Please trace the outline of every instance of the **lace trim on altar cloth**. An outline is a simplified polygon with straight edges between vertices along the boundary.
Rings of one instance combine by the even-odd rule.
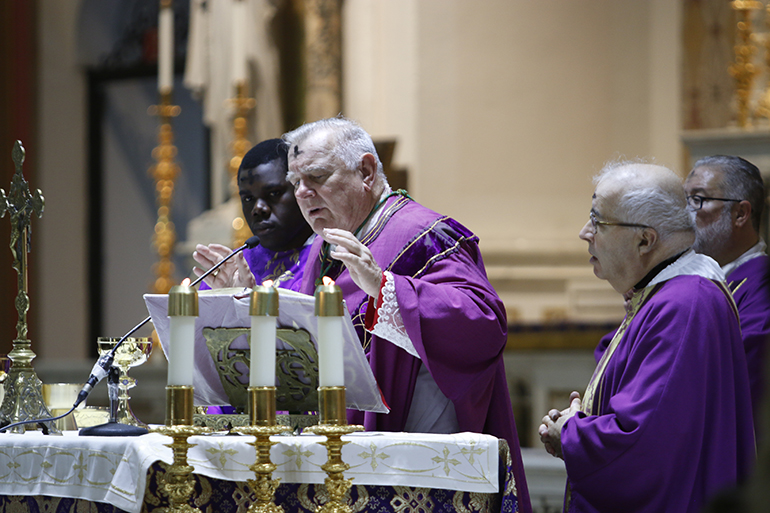
[[[409,338],[401,316],[396,294],[394,276],[388,271],[384,271],[384,283],[380,291],[380,295],[381,303],[377,310],[377,316],[376,323],[369,332],[374,335],[384,339],[403,349],[413,356],[420,358],[413,344]]]

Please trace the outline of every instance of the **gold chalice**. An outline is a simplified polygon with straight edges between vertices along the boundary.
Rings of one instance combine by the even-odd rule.
[[[114,356],[113,365],[120,370],[118,385],[119,392],[115,419],[118,423],[145,428],[148,426],[134,415],[130,407],[128,390],[136,385],[136,380],[128,375],[129,368],[138,366],[146,362],[152,351],[153,344],[151,339],[147,337],[129,337],[119,346]],[[111,351],[121,338],[99,337],[97,341],[99,354],[103,355]]]

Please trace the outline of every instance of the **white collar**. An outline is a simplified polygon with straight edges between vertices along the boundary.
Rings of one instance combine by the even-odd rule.
[[[724,274],[716,261],[710,257],[696,253],[691,249],[689,249],[675,261],[666,267],[651,280],[648,287],[663,282],[682,275],[694,275],[701,276],[705,278],[724,282],[725,278]]]
[[[752,259],[766,254],[766,250],[767,246],[764,240],[760,238],[759,242],[752,247],[735,260],[723,266],[722,270],[727,278],[735,269]]]

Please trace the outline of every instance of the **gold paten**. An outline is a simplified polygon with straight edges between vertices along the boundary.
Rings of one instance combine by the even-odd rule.
[[[364,431],[364,427],[359,425],[347,425],[345,410],[345,387],[319,387],[319,405],[321,420],[319,425],[306,428],[306,431],[326,437],[326,441],[319,443],[327,448],[327,461],[321,468],[326,472],[328,477],[324,481],[329,498],[327,502],[316,509],[317,513],[353,513],[347,502],[347,495],[352,484],[352,479],[344,479],[344,472],[350,468],[349,464],[344,463],[341,457],[342,446],[350,442],[340,440],[341,436],[347,434],[358,431]]]
[[[284,431],[285,427],[276,425],[276,387],[249,387],[249,412],[251,425],[235,428],[234,431],[248,435],[255,436],[255,441],[248,444],[255,448],[256,456],[254,464],[249,467],[255,474],[255,479],[248,481],[257,498],[248,509],[248,513],[284,513],[283,508],[275,504],[275,492],[279,484],[280,479],[272,479],[272,474],[277,467],[272,462],[270,456],[270,448],[277,443],[270,440],[270,436],[279,434]]]
[[[730,5],[738,14],[739,20],[737,24],[739,41],[735,46],[735,63],[729,67],[730,74],[735,79],[737,103],[737,123],[739,127],[744,128],[751,126],[750,111],[750,100],[753,82],[759,71],[752,62],[753,57],[756,52],[756,48],[752,42],[752,32],[751,21],[752,11],[760,9],[763,4],[754,0],[734,0]]]
[[[252,145],[247,138],[248,127],[247,116],[250,110],[254,109],[256,105],[256,100],[248,96],[247,91],[248,87],[246,81],[239,81],[236,86],[236,96],[228,101],[235,109],[235,115],[233,121],[234,138],[232,144],[233,155],[229,163],[229,171],[231,179],[231,194],[235,202],[240,203],[239,188],[237,182],[237,174],[243,157]],[[233,247],[240,247],[252,234],[250,228],[240,213],[233,221]]]
[[[36,356],[31,347],[31,342],[27,337],[28,328],[27,317],[29,306],[27,271],[27,257],[31,244],[31,220],[34,215],[41,218],[44,208],[44,199],[39,189],[31,193],[22,173],[25,151],[20,141],[15,141],[12,156],[16,170],[11,183],[10,192],[7,197],[5,191],[0,188],[0,217],[10,214],[11,232],[10,248],[13,254],[13,267],[18,275],[18,292],[14,303],[18,313],[17,336],[13,343],[13,349],[8,355],[12,362],[10,371],[4,382],[4,395],[0,411],[0,424],[5,425],[26,420],[52,417],[42,397],[41,382],[33,368],[31,362]],[[11,431],[17,433],[37,429],[38,424],[27,424],[15,427]],[[46,423],[50,433],[59,433],[52,422]]]
[[[174,139],[171,122],[171,118],[180,115],[181,109],[178,105],[171,105],[171,91],[161,92],[160,105],[150,106],[148,114],[160,116],[159,143],[152,151],[152,155],[156,162],[149,170],[155,181],[156,189],[156,199],[158,207],[158,216],[152,242],[158,253],[159,260],[153,267],[156,278],[153,284],[153,292],[157,294],[166,294],[173,285],[172,276],[175,267],[172,261],[174,247],[176,240],[175,226],[170,220],[170,207],[174,190],[174,182],[179,173],[180,169],[174,160],[178,150],[173,143]]]

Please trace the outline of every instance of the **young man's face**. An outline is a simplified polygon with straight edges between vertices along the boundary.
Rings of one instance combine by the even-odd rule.
[[[260,245],[275,251],[284,251],[301,247],[312,232],[305,221],[294,197],[293,187],[286,181],[286,169],[279,158],[253,168],[239,170],[238,183],[244,217],[252,232],[260,238]]]

